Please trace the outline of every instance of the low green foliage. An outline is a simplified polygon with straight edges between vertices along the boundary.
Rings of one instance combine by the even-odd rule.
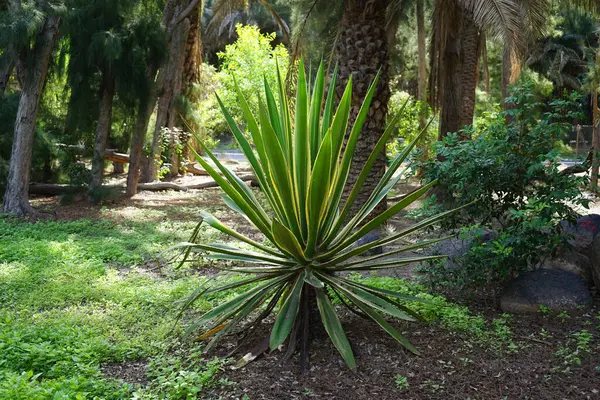
[[[397,374],[394,379],[395,381],[396,387],[401,391],[407,390],[410,386],[409,382],[408,384],[408,380],[405,376],[398,374]]]
[[[158,357],[149,364],[147,376],[151,380],[148,386],[135,392],[132,398],[139,399],[153,399],[157,398],[164,399],[195,399],[201,397],[207,390],[217,386],[232,384],[224,379],[219,379],[218,376],[225,361],[216,358],[207,361],[198,344],[195,348],[180,348],[166,357]]]
[[[183,272],[169,279],[158,279],[135,268],[166,245],[182,239],[182,234],[192,226],[186,223],[124,221],[117,226],[111,221],[38,222],[34,224],[4,219],[0,224],[0,399],[129,399],[135,388],[106,378],[101,371],[101,364],[126,362],[130,360],[161,358],[165,339],[172,330],[179,307],[174,301],[193,290],[199,279]],[[197,304],[198,310],[205,310],[234,293],[222,297],[209,297]],[[156,388],[155,393],[169,393],[165,388]]]
[[[426,132],[421,135],[420,117],[426,121],[433,116],[428,103],[417,100],[406,92],[398,91],[391,95],[388,105],[388,122],[391,122],[401,111],[401,114],[396,123],[396,137],[389,141],[387,145],[387,154],[392,159],[396,157],[406,146],[410,144],[419,136],[421,136],[416,146],[420,153],[425,149],[429,149],[433,143],[437,140],[437,132],[438,128],[437,119],[434,119],[427,128]]]
[[[351,274],[350,279],[362,284],[420,299],[420,302],[409,302],[411,309],[420,315],[425,322],[434,324],[450,331],[468,334],[473,341],[497,353],[505,351],[515,347],[509,321],[511,316],[504,314],[488,323],[483,316],[472,313],[467,307],[458,305],[450,302],[442,296],[431,294],[424,286],[406,280],[389,277],[367,277],[357,274]],[[338,300],[334,301],[339,304]]]
[[[154,256],[168,244],[182,240],[194,228],[194,223],[170,221],[164,211],[127,207],[119,210],[102,209],[98,212],[104,221],[79,220],[67,222],[39,222],[34,224],[10,219],[0,220],[0,398],[4,400],[89,399],[183,399],[201,397],[219,387],[234,384],[220,378],[220,373],[229,360],[208,359],[203,351],[204,344],[183,340],[179,327],[174,325],[180,310],[179,300],[208,279],[197,274],[195,265],[174,270],[166,266],[153,272],[145,264],[153,265]],[[450,303],[442,297],[429,294],[423,287],[404,280],[368,277],[355,274],[351,278],[355,283],[371,286],[387,292],[396,292],[403,296],[421,298],[422,302],[407,302],[429,322],[451,331],[466,333],[485,346],[500,341],[495,329],[479,316],[471,314],[467,308]],[[121,363],[125,368],[130,362],[147,364],[147,385],[127,384],[106,376],[102,366]],[[233,287],[229,290],[207,294],[197,301],[192,312],[199,315],[244,293],[247,287]],[[225,236],[213,230],[200,230],[197,238],[204,241],[220,239]],[[231,274],[220,283],[232,286],[250,277],[240,274]],[[169,211],[192,213],[192,208],[172,206]]]
[[[472,140],[461,140],[458,135],[452,134],[434,146],[437,157],[423,164],[427,181],[439,180],[442,196],[437,198],[445,209],[477,201],[448,221],[447,227],[468,226],[461,232],[471,242],[472,248],[464,257],[463,268],[448,270],[438,264],[434,264],[431,271],[440,281],[457,285],[463,288],[487,286],[494,287],[523,271],[537,267],[539,262],[550,255],[567,241],[557,225],[560,220],[572,220],[577,216],[572,207],[587,207],[588,202],[583,193],[588,178],[561,174],[559,168],[557,142],[563,139],[571,127],[571,121],[579,115],[576,93],[554,100],[548,105],[538,102],[532,92],[531,83],[516,88],[508,101],[515,106],[484,126]],[[471,224],[480,224],[496,231],[492,239],[485,239],[479,225]]]
[[[560,359],[560,366],[556,366],[553,370],[564,373],[569,373],[572,367],[581,365],[584,359],[587,359],[596,350],[593,348],[594,336],[587,330],[584,329],[570,334],[567,339],[565,344],[558,349],[554,354]]]

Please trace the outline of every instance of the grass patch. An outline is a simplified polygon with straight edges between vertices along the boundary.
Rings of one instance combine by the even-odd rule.
[[[103,378],[100,367],[103,363],[142,359],[151,360],[162,352],[173,328],[179,300],[193,291],[202,279],[184,271],[163,278],[136,267],[174,242],[185,239],[193,224],[187,223],[123,221],[117,225],[110,221],[81,220],[69,222],[48,222],[31,224],[14,220],[1,220],[0,225],[0,368],[0,399],[71,399],[88,398],[117,399],[128,398],[135,389],[132,385],[125,385]],[[208,299],[197,303],[197,311],[203,311],[214,304]]]

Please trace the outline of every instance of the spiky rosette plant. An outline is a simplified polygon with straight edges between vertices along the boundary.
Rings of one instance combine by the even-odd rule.
[[[215,157],[207,147],[202,148],[212,164],[196,154],[197,160],[221,187],[226,205],[262,232],[266,240],[260,243],[232,229],[207,212],[202,214],[203,222],[254,249],[248,250],[229,245],[196,243],[199,225],[190,242],[177,245],[187,253],[198,252],[207,258],[234,261],[214,268],[250,276],[239,281],[199,290],[188,299],[187,306],[202,295],[247,286],[246,291],[205,313],[190,327],[191,332],[204,327],[203,339],[213,336],[209,346],[256,314],[256,319],[245,327],[251,327],[271,314],[276,314],[268,345],[274,350],[288,340],[291,355],[298,341],[308,341],[311,308],[319,315],[326,332],[350,368],[356,368],[355,358],[330,297],[337,294],[351,307],[372,319],[403,346],[414,353],[419,353],[385,318],[390,317],[411,321],[419,317],[404,304],[417,299],[402,294],[354,282],[341,272],[369,271],[401,267],[410,263],[440,258],[436,256],[399,258],[400,254],[421,248],[436,241],[404,245],[398,249],[374,256],[356,258],[371,249],[395,242],[442,219],[447,213],[429,218],[411,227],[369,243],[356,246],[357,240],[378,227],[429,190],[433,183],[414,191],[373,219],[367,218],[400,179],[395,173],[415,145],[416,139],[395,159],[365,204],[353,216],[350,211],[376,159],[393,133],[396,117],[379,140],[345,202],[342,198],[354,152],[374,94],[378,77],[371,85],[353,126],[348,127],[352,90],[350,79],[336,110],[334,104],[335,72],[325,97],[325,75],[323,65],[319,67],[312,90],[308,88],[304,65],[299,63],[295,119],[290,115],[288,99],[280,76],[277,102],[271,88],[265,83],[265,96],[260,102],[258,117],[252,114],[246,100],[238,89],[239,100],[254,149],[219,98],[220,105],[231,130],[252,168],[266,201],[259,201],[249,187]]]

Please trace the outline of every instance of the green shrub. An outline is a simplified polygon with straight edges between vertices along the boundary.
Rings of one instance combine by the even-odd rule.
[[[225,51],[217,54],[222,65],[216,75],[218,83],[218,92],[222,102],[230,112],[237,124],[241,124],[244,119],[242,109],[237,101],[237,87],[241,90],[248,102],[250,109],[254,115],[259,115],[258,94],[264,90],[265,79],[272,88],[278,87],[277,75],[278,71],[284,78],[287,73],[287,65],[289,57],[287,50],[282,44],[272,47],[271,43],[275,38],[275,34],[261,34],[258,27],[238,24],[236,27],[237,41],[230,45],[226,46]],[[214,120],[211,125],[222,130],[214,133],[219,134],[228,132],[228,126],[215,100],[209,100],[214,108],[211,114]],[[279,99],[275,99],[278,105]]]
[[[397,135],[387,144],[387,151],[389,158],[395,158],[404,148],[415,140],[419,136],[422,129],[420,126],[420,115],[426,119],[431,117],[431,110],[428,104],[417,100],[405,92],[397,91],[391,95],[388,106],[388,123],[401,111],[401,115],[397,123]],[[419,149],[428,149],[437,139],[437,118],[429,126],[427,130],[421,137],[416,147]]]
[[[447,223],[448,228],[477,224],[497,230],[495,237],[486,243],[473,227],[463,231],[475,244],[463,261],[465,268],[449,271],[438,264],[434,265],[435,272],[445,276],[442,280],[468,286],[497,285],[523,271],[537,267],[538,263],[559,248],[566,241],[557,224],[562,219],[572,220],[577,216],[573,206],[587,207],[588,201],[582,194],[588,179],[560,173],[557,144],[571,129],[571,121],[579,116],[576,93],[555,100],[548,105],[538,102],[532,92],[532,83],[515,88],[512,96],[506,100],[515,106],[484,126],[480,132],[470,132],[473,140],[460,140],[458,134],[451,134],[433,147],[437,158],[424,162],[425,182],[438,180],[441,189],[438,193],[438,198],[446,209],[475,202]]]
[[[212,215],[205,213],[190,242],[178,245],[187,253],[196,252],[207,258],[260,264],[256,266],[214,264],[215,269],[253,275],[240,282],[199,289],[186,303],[191,304],[203,294],[217,292],[260,282],[242,294],[216,307],[196,320],[189,330],[207,329],[201,337],[212,337],[209,347],[224,335],[229,333],[263,306],[267,307],[255,321],[261,321],[275,311],[276,315],[269,342],[270,349],[276,349],[288,339],[290,352],[295,349],[298,341],[308,339],[311,309],[318,314],[330,338],[350,368],[356,365],[352,350],[331,302],[329,289],[346,297],[354,308],[359,309],[410,351],[419,353],[401,334],[386,321],[384,314],[414,322],[418,317],[412,310],[394,299],[420,299],[354,282],[338,272],[371,270],[399,267],[421,259],[437,259],[441,257],[408,257],[382,261],[383,256],[397,255],[426,246],[429,242],[407,245],[391,252],[359,259],[354,258],[375,247],[394,242],[419,229],[429,226],[443,218],[445,214],[440,214],[387,237],[356,247],[356,241],[381,225],[429,190],[433,182],[410,194],[377,217],[367,218],[400,178],[393,176],[414,146],[419,136],[393,161],[371,196],[354,216],[350,211],[379,154],[394,131],[395,119],[388,127],[376,145],[346,200],[342,203],[342,195],[349,175],[352,159],[378,80],[371,85],[353,126],[348,126],[352,95],[352,79],[348,84],[336,111],[334,104],[335,73],[326,97],[324,66],[320,66],[312,90],[308,88],[303,62],[299,63],[295,119],[290,115],[287,96],[281,84],[276,91],[282,105],[278,107],[269,83],[265,82],[265,98],[259,105],[258,120],[254,115],[241,89],[237,87],[239,105],[243,112],[256,150],[256,154],[226,107],[221,103],[223,112],[240,147],[246,155],[264,194],[265,201],[259,201],[250,189],[216,159],[208,149],[204,149],[218,169],[199,156],[197,160],[221,187],[227,205],[245,218],[265,236],[265,243],[260,243],[226,226]],[[202,222],[252,247],[254,251],[222,244],[195,243]],[[346,131],[350,132],[345,147],[343,142]]]

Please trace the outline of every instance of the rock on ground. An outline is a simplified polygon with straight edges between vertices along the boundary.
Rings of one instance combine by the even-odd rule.
[[[509,283],[503,291],[500,301],[500,306],[503,312],[518,314],[535,314],[542,305],[554,311],[571,310],[590,307],[592,303],[592,298],[583,281],[575,274],[567,271],[548,269],[539,269],[534,271],[525,273]]]
[[[474,246],[476,238],[479,238],[480,234],[482,242],[487,242],[493,239],[496,232],[485,230],[482,232],[473,232],[465,237],[457,237],[444,240],[429,247],[427,250],[427,255],[444,255],[448,256],[445,264],[446,270],[456,270],[463,267],[464,258],[466,253]]]
[[[580,252],[586,252],[591,245],[595,236],[600,230],[600,215],[596,214],[588,214],[577,219],[575,224],[570,223],[567,221],[561,221],[560,224],[562,228],[562,234],[570,236],[569,242],[573,247],[576,250]]]

